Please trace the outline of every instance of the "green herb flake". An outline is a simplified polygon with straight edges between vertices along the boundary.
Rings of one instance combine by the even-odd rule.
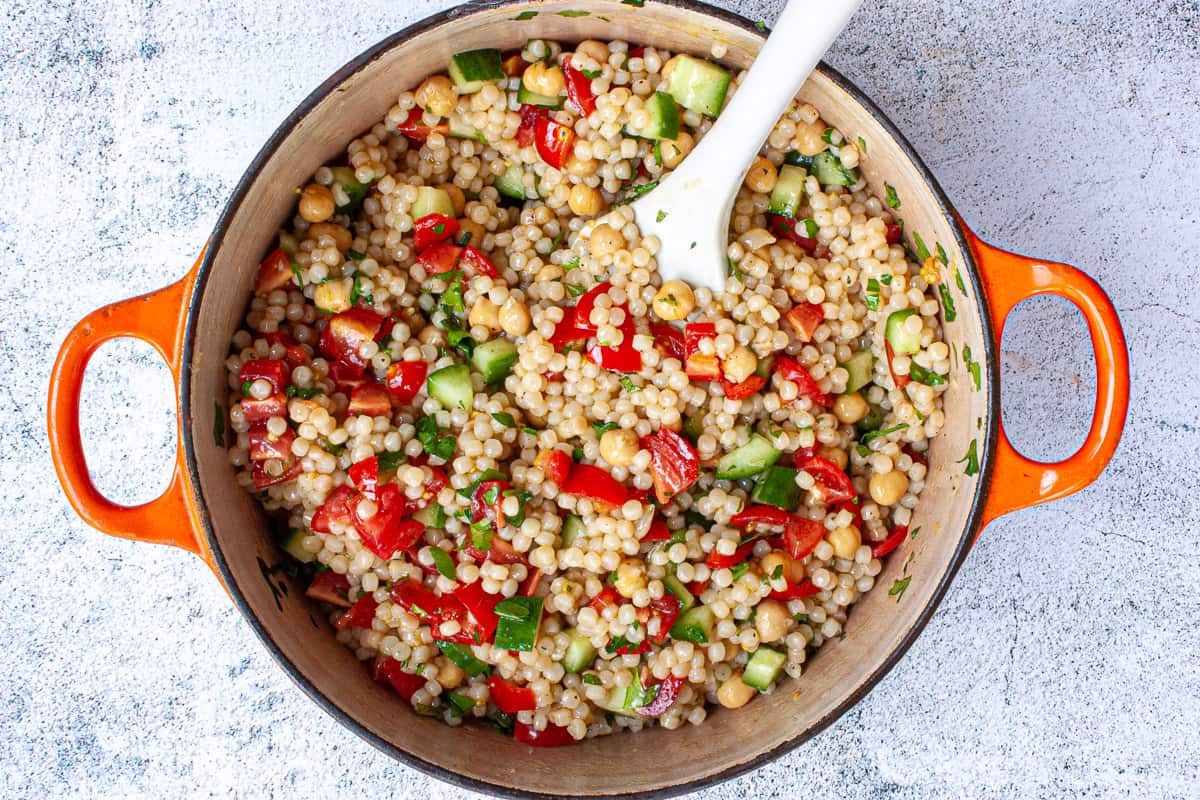
[[[923,265],[931,256],[931,254],[919,233],[915,231],[912,233],[914,243],[917,249],[917,254],[919,261],[919,263]]]
[[[767,31],[768,27],[765,21],[760,20],[755,23],[755,27],[761,31]]]
[[[972,476],[977,474],[980,470],[977,452],[977,440],[973,439],[970,444],[966,454],[957,463],[966,463],[965,472],[966,476]]]
[[[957,315],[954,301],[949,289],[945,284],[939,284],[938,289],[942,300],[945,322],[951,322],[955,320]]]
[[[287,386],[285,394],[288,398],[296,397],[307,400],[315,397],[324,393],[324,389],[320,387],[301,388],[294,385]]]
[[[910,539],[915,539],[919,532],[920,532],[921,528],[919,525],[918,527],[912,530],[910,534]]]
[[[507,428],[517,428],[515,420],[512,415],[506,412],[498,412],[491,415],[496,422]]]
[[[879,281],[874,278],[870,278],[867,282],[865,297],[865,302],[869,311],[877,311],[879,307],[880,294],[881,290]]]
[[[689,249],[695,249],[697,245],[697,241],[693,241],[690,245]]]
[[[242,382],[241,387],[241,393],[243,397],[250,397],[251,387],[254,381],[248,380]]]
[[[815,239],[819,231],[819,227],[813,218],[806,218],[799,221],[805,228],[806,238]]]
[[[890,286],[893,280],[893,276],[890,274],[885,274],[879,277],[879,281],[884,285],[888,285]]]
[[[219,404],[214,401],[213,408],[214,415],[213,426],[213,436],[215,445],[224,449],[224,414],[223,410]]]
[[[770,576],[770,580],[774,581],[778,580],[782,578],[783,566],[782,564],[778,564],[775,569]]]
[[[896,597],[898,603],[909,586],[913,576],[907,576],[903,578],[895,580],[892,586],[888,591],[888,595]]]
[[[949,265],[948,255],[942,245],[938,242],[936,243],[935,252],[937,260],[941,262],[945,267]]]
[[[660,209],[656,215],[656,222],[662,222],[667,216],[667,212]]]
[[[431,416],[424,417],[416,423],[416,434],[423,447],[426,454],[448,461],[452,457],[457,445],[456,437],[444,431],[438,426],[435,418]]]
[[[858,147],[860,151],[863,155],[867,155],[867,144],[865,140],[861,135],[857,139]]]
[[[627,376],[621,376],[620,382],[625,391],[632,393],[639,391],[643,388],[637,385]]]
[[[406,455],[401,451],[386,451],[377,455],[377,466],[380,473],[394,472],[399,466],[407,461]]]
[[[901,201],[894,187],[889,184],[885,184],[886,190],[886,202],[889,207],[893,209],[901,209]]]
[[[644,0],[621,0],[621,3],[624,4],[629,5],[640,8],[644,6]]]
[[[434,564],[440,574],[447,579],[452,581],[456,580],[456,575],[454,562],[451,556],[446,551],[439,547],[430,545],[429,550],[434,562]]]
[[[565,287],[569,295],[573,298],[578,298],[587,292],[587,288],[573,284],[565,284]]]
[[[580,266],[580,260],[578,256],[570,261],[563,265],[563,269],[564,273],[572,270]]]
[[[626,191],[625,195],[619,200],[613,203],[614,207],[627,204],[657,187],[659,181],[655,180],[647,183],[629,187]]]
[[[582,676],[581,681],[588,685],[601,685],[601,681],[599,677],[593,673],[587,673]],[[629,0],[625,0],[625,2],[629,2]]]
[[[513,18],[513,20],[518,21],[523,21],[531,19],[537,16],[537,11],[528,10],[530,11],[523,11]]]
[[[833,144],[833,138],[834,130],[831,128],[826,128],[820,138],[828,144]]]
[[[947,384],[947,376],[939,374],[931,370],[925,369],[913,361],[910,366],[910,377],[916,382],[930,386],[940,386]]]
[[[873,431],[864,434],[861,439],[861,443],[865,445],[877,438],[878,438],[902,431],[910,426],[906,423],[901,423],[897,425],[886,429]]]
[[[290,268],[300,289],[303,289],[305,285],[303,277],[303,272],[301,268],[298,264],[291,262]]]
[[[571,18],[589,16],[591,12],[583,10],[565,10],[557,12],[559,16]]]
[[[346,253],[347,258],[357,263],[366,259],[366,255],[353,249],[348,249]]]
[[[746,561],[731,568],[732,580],[736,582],[738,580],[747,573],[749,569],[749,565]]]
[[[967,295],[967,290],[960,270],[956,266],[955,271],[955,282],[958,288],[965,298]]]
[[[977,391],[981,390],[981,365],[977,362],[973,360],[971,349],[968,345],[964,345],[962,349],[962,358],[966,365],[967,369],[973,380],[974,386]]]
[[[574,447],[572,450],[572,459],[577,463],[581,462],[584,459],[585,455],[583,448],[579,447]]]
[[[731,276],[744,283],[744,278],[743,274],[735,262],[731,257],[727,257],[727,261]]]
[[[620,426],[615,422],[606,422],[602,423],[594,420],[591,424],[595,431],[597,436],[601,436],[606,432],[610,430],[616,429]]]
[[[470,534],[471,546],[477,551],[481,553],[485,553],[489,551],[492,543],[493,532],[491,524],[488,520],[484,519],[472,524],[470,528]]]
[[[524,427],[521,431],[525,434],[536,437],[538,435],[538,431],[531,427]]]

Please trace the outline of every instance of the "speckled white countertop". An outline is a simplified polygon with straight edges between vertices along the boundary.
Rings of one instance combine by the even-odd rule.
[[[1197,491],[1200,317],[1193,302],[1200,261],[1200,5],[1197,1],[869,0],[827,59],[874,98],[916,145],[970,224],[995,243],[1078,265],[1103,282],[1123,316],[1134,362],[1133,406],[1124,441],[1105,477],[1080,496],[1001,520],[986,530],[927,630],[898,667],[860,704],[817,739],[753,775],[703,793],[710,800],[756,797],[1196,797],[1200,778],[1200,504]],[[376,40],[450,3],[444,0],[285,3],[273,10],[240,0],[13,1],[0,10],[0,396],[0,797],[462,797],[465,793],[395,764],[326,716],[270,660],[210,572],[185,552],[110,539],[85,526],[66,505],[46,454],[44,400],[51,358],[70,325],[94,307],[167,284],[188,269],[245,165],[288,111],[333,70]],[[1093,394],[1091,358],[1079,316],[1063,301],[1031,301],[1012,318],[1003,349],[1008,429],[1031,456],[1063,456],[1081,441]],[[121,343],[105,348],[87,375],[85,430],[97,480],[117,501],[145,500],[162,489],[172,455],[172,396],[167,371],[144,345]],[[726,3],[753,18],[773,19],[778,2]]]

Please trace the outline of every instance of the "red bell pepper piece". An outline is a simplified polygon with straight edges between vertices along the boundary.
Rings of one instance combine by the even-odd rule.
[[[713,570],[732,567],[743,562],[751,555],[755,543],[752,541],[741,545],[730,555],[724,555],[719,553],[714,549],[707,557],[705,562],[708,567]]]
[[[895,356],[893,348],[890,342],[885,339],[885,344],[887,361],[890,373],[897,389],[904,389],[909,383],[911,379],[909,375],[898,375],[893,367],[893,363]]]
[[[574,342],[587,340],[593,332],[576,326],[577,313],[574,307],[563,308],[563,319],[556,325],[555,330],[550,339],[550,344],[556,351],[560,351],[563,347]]]
[[[419,107],[413,107],[405,121],[398,126],[398,131],[407,138],[418,143],[423,143],[431,133],[436,132],[444,134],[449,130],[448,124],[439,124],[431,126],[424,123],[424,110]]]
[[[261,400],[250,397],[244,397],[240,402],[244,418],[249,424],[265,423],[272,417],[282,417],[286,419],[287,413],[286,397],[282,394],[277,394]]]
[[[358,491],[373,501],[378,500],[377,489],[379,478],[378,459],[375,455],[368,458],[352,464],[347,471],[348,476]]]
[[[273,394],[284,393],[289,382],[288,378],[290,371],[283,360],[275,359],[253,359],[245,362],[239,370],[239,380],[244,383],[262,379],[270,383],[273,389]]]
[[[647,532],[640,540],[644,542],[665,541],[671,539],[671,533],[665,522],[660,518],[656,516],[653,520]]]
[[[562,69],[565,79],[568,101],[584,116],[588,116],[596,110],[596,101],[591,89],[591,79],[572,66],[570,55],[562,60]]]
[[[790,557],[794,560],[800,560],[808,556],[822,540],[825,535],[824,525],[809,518],[793,515],[784,529],[784,540]]]
[[[902,230],[901,226],[895,223],[890,222],[885,224],[885,235],[887,244],[890,245],[900,243],[902,235]]]
[[[535,461],[535,465],[542,469],[544,476],[561,488],[565,483],[574,465],[570,455],[560,449],[543,450]]]
[[[366,384],[353,390],[346,411],[347,416],[362,415],[375,417],[380,416],[387,416],[391,414],[391,403],[387,388],[380,384]]]
[[[534,142],[539,155],[548,165],[561,170],[572,150],[575,138],[575,134],[572,128],[545,117],[539,117],[534,124]]]
[[[797,244],[808,253],[814,254],[818,247],[818,241],[798,232],[795,220],[781,215],[768,215],[768,228],[776,237],[789,240]]]
[[[419,540],[424,532],[424,525],[414,520],[401,520],[405,507],[405,498],[396,484],[390,483],[378,489],[377,513],[368,520],[359,519],[357,513],[353,514],[355,527],[364,546],[383,559],[390,559],[399,551],[406,550]]]
[[[265,469],[265,462],[257,461],[251,463],[252,482],[255,488],[260,490],[265,488],[292,480],[299,476],[303,470],[299,459],[292,458],[284,463],[284,470],[282,474],[275,476],[268,474]]]
[[[464,246],[459,264],[466,267],[472,275],[481,275],[494,278],[498,276],[498,272],[494,264],[477,248],[470,246]]]
[[[376,658],[371,669],[372,679],[379,683],[390,686],[402,697],[407,701],[411,702],[413,695],[425,686],[426,682],[424,677],[403,671],[402,661],[382,656]]]
[[[410,404],[424,387],[428,372],[429,366],[425,361],[398,361],[389,365],[386,377],[386,387],[392,398],[402,404]]]
[[[637,372],[641,370],[643,364],[640,352],[635,348],[633,339],[636,334],[636,326],[632,318],[626,317],[625,321],[620,328],[622,340],[619,344],[611,346],[594,345],[587,353],[589,359],[603,368],[620,372]]]
[[[656,644],[662,644],[668,636],[671,628],[679,618],[681,605],[680,600],[672,594],[668,593],[657,599],[652,600],[649,608],[651,617],[657,617],[659,620],[658,633],[648,636]]]
[[[526,686],[517,686],[507,683],[497,675],[493,674],[487,680],[492,701],[501,712],[508,713],[516,713],[522,711],[533,711],[538,707],[536,695],[532,689]]]
[[[389,593],[393,601],[410,614],[422,619],[441,612],[443,605],[443,598],[426,589],[420,581],[411,578],[394,584]]]
[[[687,489],[699,478],[699,460],[697,452],[691,444],[679,434],[667,428],[661,428],[657,433],[641,438],[640,445],[651,452],[651,472],[655,488],[656,497],[660,503],[666,503],[676,494]]]
[[[732,517],[730,521],[730,525],[738,528],[749,529],[753,526],[765,525],[784,527],[794,515],[780,508],[766,505],[752,505]]]
[[[600,295],[608,292],[612,287],[611,283],[606,281],[598,284],[587,291],[579,299],[575,307],[575,327],[593,334],[599,329],[589,320],[597,300]]]
[[[686,347],[683,333],[673,326],[666,323],[651,323],[650,330],[655,339],[655,345],[664,356],[675,358],[682,363],[686,360]]]
[[[463,604],[477,624],[484,642],[491,642],[498,624],[498,617],[493,609],[503,596],[489,594],[483,590],[482,581],[477,581],[471,584],[464,584],[454,591],[455,598]]]
[[[662,683],[658,684],[658,691],[654,699],[651,703],[636,710],[639,715],[650,717],[658,716],[667,710],[675,701],[684,682],[684,679],[670,674]]]
[[[348,608],[353,605],[348,598],[349,582],[345,575],[328,570],[316,574],[306,590],[306,596],[317,601]]]
[[[414,246],[418,252],[424,250],[433,244],[453,238],[459,231],[459,223],[455,218],[439,213],[430,213],[414,221]]]
[[[622,506],[629,498],[629,493],[625,486],[611,476],[606,470],[593,465],[575,464],[560,489],[565,493],[590,500],[595,504],[606,510]]]
[[[797,397],[808,397],[817,405],[829,406],[832,402],[830,396],[822,390],[817,382],[803,365],[788,356],[779,356],[775,363],[775,374],[796,384],[798,391]]]
[[[821,590],[813,584],[810,580],[806,578],[796,585],[788,581],[784,590],[772,590],[769,595],[769,598],[786,602],[795,599],[801,599],[818,594]]]
[[[898,548],[908,535],[908,530],[907,526],[896,525],[892,530],[888,537],[883,540],[872,545],[872,556],[875,558],[882,558],[889,554]]]
[[[291,268],[290,257],[281,249],[276,249],[261,262],[257,271],[254,291],[258,294],[266,294],[274,290],[286,287],[293,283],[294,275]]]
[[[824,319],[824,310],[822,305],[804,302],[795,306],[785,314],[785,319],[791,326],[801,341],[807,343],[811,342],[814,332]]]
[[[352,627],[371,629],[378,605],[372,593],[366,593],[361,596],[348,611],[337,620],[335,627],[339,630]]]
[[[463,248],[450,242],[438,242],[420,251],[416,258],[416,263],[422,266],[428,275],[440,275],[454,270],[457,266]]]
[[[567,728],[549,723],[540,731],[525,723],[516,720],[514,724],[514,739],[530,746],[541,747],[556,747],[574,744],[576,740],[572,737]]]
[[[367,367],[367,360],[360,355],[360,347],[368,341],[373,341],[383,323],[383,316],[366,308],[353,308],[331,317],[319,339],[319,349],[329,358],[361,369]]]
[[[691,380],[705,381],[718,380],[721,376],[721,368],[719,359],[715,354],[709,355],[701,353],[699,344],[702,339],[716,337],[715,323],[690,323],[685,326],[684,332],[686,361],[684,365],[686,373]]]
[[[526,104],[520,108],[521,122],[515,137],[519,147],[528,147],[534,145],[536,137],[536,125],[539,120],[545,118],[549,112],[544,108],[537,106]]]
[[[292,458],[291,446],[296,434],[289,428],[285,428],[284,433],[277,437],[270,434],[265,423],[254,423],[248,432],[249,444],[249,458],[253,461],[264,461],[270,459],[276,459],[287,461]]]
[[[857,493],[849,476],[835,464],[827,459],[814,455],[796,459],[796,467],[809,473],[816,481],[815,490],[819,492],[827,504],[834,504],[852,501],[857,497]]]
[[[607,608],[622,605],[623,599],[614,587],[606,587],[586,604],[600,615]]]
[[[740,400],[757,393],[763,389],[766,383],[766,379],[758,375],[751,375],[740,383],[734,384],[722,378],[721,382],[726,398],[733,400]]]

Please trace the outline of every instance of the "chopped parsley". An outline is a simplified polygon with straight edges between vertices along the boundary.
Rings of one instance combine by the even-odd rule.
[[[576,463],[580,462],[584,459],[585,455],[583,448],[579,447],[574,447],[572,450],[572,458]]]
[[[580,266],[580,260],[577,255],[575,258],[563,265],[563,269],[564,273],[576,268]]]
[[[981,367],[979,363],[973,360],[971,350],[968,345],[964,345],[962,349],[962,357],[971,376],[976,390],[981,390]]]
[[[888,591],[888,595],[896,597],[898,602],[911,583],[912,576],[907,576],[903,578],[895,580],[892,586]]]
[[[951,322],[955,320],[957,315],[953,298],[948,287],[944,284],[939,284],[939,293],[942,300],[944,315],[946,322]]]
[[[574,298],[580,297],[587,292],[587,288],[573,284],[565,284],[565,287],[569,295]]]
[[[755,23],[756,28],[761,31],[767,31],[767,25],[765,21],[760,20]]]
[[[697,241],[693,241],[690,245],[689,249],[695,249],[697,245]]]
[[[732,257],[727,257],[727,261],[731,276],[744,283],[744,277],[741,271]]]
[[[821,139],[828,144],[833,144],[833,138],[834,130],[831,128],[826,128],[822,135],[821,134]]]
[[[601,685],[601,681],[598,676],[593,673],[587,673],[582,676],[581,681],[588,685]],[[624,2],[628,2],[631,0],[624,0]]]
[[[591,425],[594,429],[598,437],[603,435],[607,431],[615,429],[619,427],[618,423],[614,422],[606,422],[602,423],[594,420]]]
[[[652,149],[652,153],[656,163],[656,165],[661,166],[663,162],[661,147],[661,142],[656,139]],[[662,214],[661,210],[659,214]],[[661,217],[660,219],[657,221],[661,221]]]
[[[922,367],[914,361],[910,366],[910,377],[916,382],[931,386],[938,386],[945,385],[947,381],[947,376],[939,374],[931,370],[926,369]]]
[[[861,153],[865,155],[867,154],[867,144],[865,140],[861,135],[857,139],[858,146]]]
[[[770,576],[770,580],[774,581],[778,580],[782,578],[783,566],[782,564],[778,564]]]
[[[407,459],[405,455],[402,451],[387,451],[377,455],[377,465],[379,473],[385,473],[395,471],[401,463],[405,463]]]
[[[632,393],[641,390],[642,387],[637,385],[627,376],[621,376],[620,381],[623,388],[628,392]]]
[[[968,476],[976,475],[980,469],[977,452],[977,441],[973,438],[966,453],[957,463],[961,463],[966,462],[965,473]]]
[[[884,285],[890,285],[893,280],[893,276],[890,274],[885,274],[879,277],[879,281]]]
[[[458,443],[455,436],[439,427],[435,418],[431,416],[427,416],[416,422],[416,434],[426,454],[447,461],[451,459]]]
[[[662,222],[667,216],[667,211],[659,209],[656,215],[656,222]]]
[[[583,10],[565,10],[557,12],[559,16],[568,17],[581,17],[590,15],[590,12]]]
[[[967,293],[963,277],[960,271],[956,266],[955,273],[955,282],[961,293],[966,297]]]
[[[447,579],[452,581],[456,580],[456,575],[454,563],[452,558],[446,551],[439,547],[430,545],[429,550],[434,562],[435,567],[441,575]]]
[[[906,429],[910,426],[906,423],[901,423],[897,425],[886,429],[873,431],[864,434],[861,439],[861,444],[865,445],[874,439],[889,435]]]
[[[621,3],[629,5],[640,8],[644,6],[644,0],[621,0]]]
[[[912,233],[914,243],[917,249],[917,255],[920,263],[923,264],[930,259],[931,255],[927,247],[919,233],[915,231]]]
[[[644,184],[628,187],[624,196],[619,200],[612,204],[614,207],[627,204],[657,187],[659,181],[655,180]]]
[[[522,21],[531,19],[537,16],[537,11],[528,10],[530,11],[523,11],[513,18],[516,21]],[[511,732],[511,725],[510,730]]]
[[[819,231],[819,227],[813,218],[804,218],[798,222],[804,226],[806,238],[815,239]]]
[[[748,572],[749,568],[749,564],[746,561],[731,568],[731,572],[732,578],[735,582]]]
[[[470,525],[470,538],[472,547],[476,550],[482,553],[488,552],[491,548],[493,532],[490,521],[486,519],[483,519]]]
[[[360,262],[366,259],[366,255],[362,253],[352,249],[348,249],[346,253],[347,258],[355,262]]]
[[[285,394],[288,398],[297,397],[307,400],[324,393],[324,389],[320,387],[303,388],[292,385],[287,387]],[[245,391],[245,386],[242,387]]]
[[[247,380],[242,382],[241,387],[241,393],[243,397],[250,397],[251,389],[253,382],[252,380]]]
[[[867,280],[867,286],[865,296],[865,303],[869,311],[877,311],[879,307],[880,294],[881,290],[879,281],[873,277]]]
[[[517,428],[515,420],[512,415],[506,412],[498,412],[491,415],[496,422],[508,428]]]
[[[299,288],[303,289],[305,285],[303,277],[303,272],[300,266],[294,262],[290,262],[290,268],[295,278]]]
[[[948,256],[942,245],[938,242],[935,247],[935,253],[936,257],[942,264],[947,266],[949,265]]]
[[[889,184],[885,184],[886,190],[886,202],[889,207],[893,209],[901,209],[901,201],[894,187]]]
[[[910,539],[915,539],[919,532],[920,532],[921,528],[919,525],[918,527],[911,531],[910,535]]]

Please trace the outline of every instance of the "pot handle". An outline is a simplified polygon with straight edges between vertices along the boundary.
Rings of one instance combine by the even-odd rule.
[[[1007,513],[1055,500],[1082,490],[1096,480],[1108,465],[1119,443],[1127,411],[1129,391],[1129,357],[1120,321],[1111,300],[1092,278],[1072,266],[1029,258],[998,249],[982,241],[963,225],[980,271],[995,328],[996,348],[998,353],[1007,315],[1023,300],[1048,293],[1070,300],[1086,319],[1095,355],[1097,375],[1096,397],[1092,423],[1084,443],[1076,453],[1060,462],[1044,463],[1025,458],[1013,447],[1000,420],[994,473],[983,516],[984,525]]]
[[[167,490],[157,498],[138,506],[123,506],[110,501],[92,483],[85,457],[79,427],[80,395],[86,365],[101,344],[112,339],[130,336],[152,345],[169,367],[177,387],[180,378],[183,337],[188,301],[200,261],[183,279],[163,289],[97,309],[80,321],[67,336],[57,356],[50,379],[47,421],[51,456],[68,501],[83,520],[106,534],[140,541],[174,545],[204,556],[203,538],[197,528],[186,486],[186,473],[182,450],[177,444],[176,462]]]

